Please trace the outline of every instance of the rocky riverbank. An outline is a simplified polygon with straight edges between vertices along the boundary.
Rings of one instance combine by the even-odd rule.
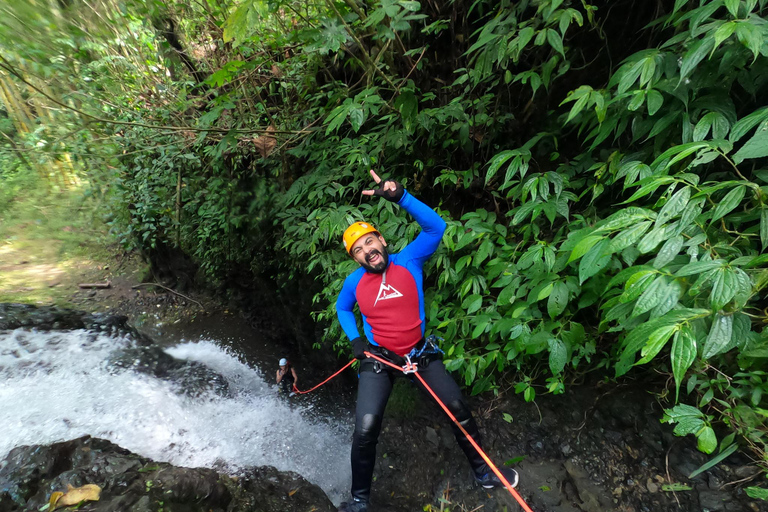
[[[85,437],[47,446],[25,446],[14,449],[0,464],[0,512],[33,511],[45,510],[54,492],[66,492],[69,487],[79,488],[86,485],[97,485],[100,489],[98,500],[85,502],[77,510],[93,512],[267,512],[330,512],[336,509],[318,486],[309,483],[297,474],[281,472],[269,467],[255,468],[237,477],[222,475],[211,469],[197,468],[181,468],[143,458],[102,439]]]

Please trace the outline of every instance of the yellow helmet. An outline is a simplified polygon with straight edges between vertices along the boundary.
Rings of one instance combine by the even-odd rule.
[[[348,253],[350,252],[353,245],[359,238],[369,233],[378,233],[375,227],[368,223],[364,222],[355,222],[346,229],[343,235],[343,244]]]

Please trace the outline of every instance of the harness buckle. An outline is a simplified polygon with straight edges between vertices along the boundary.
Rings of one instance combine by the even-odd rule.
[[[405,355],[406,364],[402,367],[403,369],[403,373],[407,375],[416,373],[418,371],[417,362],[412,362],[409,355]]]

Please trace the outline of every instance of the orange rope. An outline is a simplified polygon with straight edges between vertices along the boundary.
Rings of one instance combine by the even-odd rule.
[[[467,438],[486,463],[492,470],[523,509],[527,512],[533,512],[532,510],[485,453],[445,405],[423,379],[416,369],[416,364],[412,363],[406,367],[400,367],[386,360],[368,352],[365,352],[366,356],[374,359],[391,367],[400,371],[404,371],[413,372],[416,377],[438,403],[445,412]]]
[[[293,389],[295,393],[300,394],[305,394],[315,390],[329,381],[338,375],[347,368],[352,365],[355,360],[356,359],[352,359],[352,360],[339,370],[335,373],[319,384],[310,389],[305,391],[299,391],[295,384],[293,385]]]

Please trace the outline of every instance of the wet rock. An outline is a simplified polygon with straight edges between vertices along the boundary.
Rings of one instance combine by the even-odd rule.
[[[156,345],[146,346],[134,347],[115,351],[111,356],[108,363],[111,367],[119,369],[126,369],[150,375],[176,384],[180,391],[191,396],[197,396],[206,392],[211,391],[221,395],[228,395],[228,384],[225,378],[199,362],[178,359],[168,354],[160,347]]]
[[[240,479],[218,474],[211,469],[195,468],[178,468],[165,463],[157,463],[129,452],[105,440],[84,437],[76,440],[45,446],[25,446],[14,449],[0,464],[0,512],[37,511],[47,503],[52,492],[66,489],[67,485],[79,486],[86,483],[99,485],[102,489],[100,500],[80,507],[81,511],[98,512],[154,512],[158,510],[186,512],[283,512],[287,510],[329,512],[336,510],[321,490],[294,473],[283,473],[269,467],[250,469]]]
[[[735,469],[735,475],[740,478],[748,478],[754,475],[760,471],[756,466],[747,465],[745,466],[741,466]]]
[[[575,487],[581,502],[579,508],[585,512],[598,512],[613,509],[613,504],[607,495],[597,486],[593,482],[588,473],[573,460],[567,460],[564,464],[565,469],[572,481]]]
[[[426,427],[426,440],[437,448],[438,447],[439,447],[440,442],[437,433],[434,429],[430,427]]]
[[[85,329],[117,335],[129,336],[139,344],[146,345],[153,343],[148,338],[137,331],[128,324],[128,318],[124,316],[99,313],[90,313],[52,306],[36,306],[25,304],[0,303],[0,331],[22,328],[29,328],[43,331]]]
[[[723,512],[729,510],[728,505],[731,500],[730,495],[724,492],[716,491],[701,491],[699,494],[699,500],[702,512]]]

